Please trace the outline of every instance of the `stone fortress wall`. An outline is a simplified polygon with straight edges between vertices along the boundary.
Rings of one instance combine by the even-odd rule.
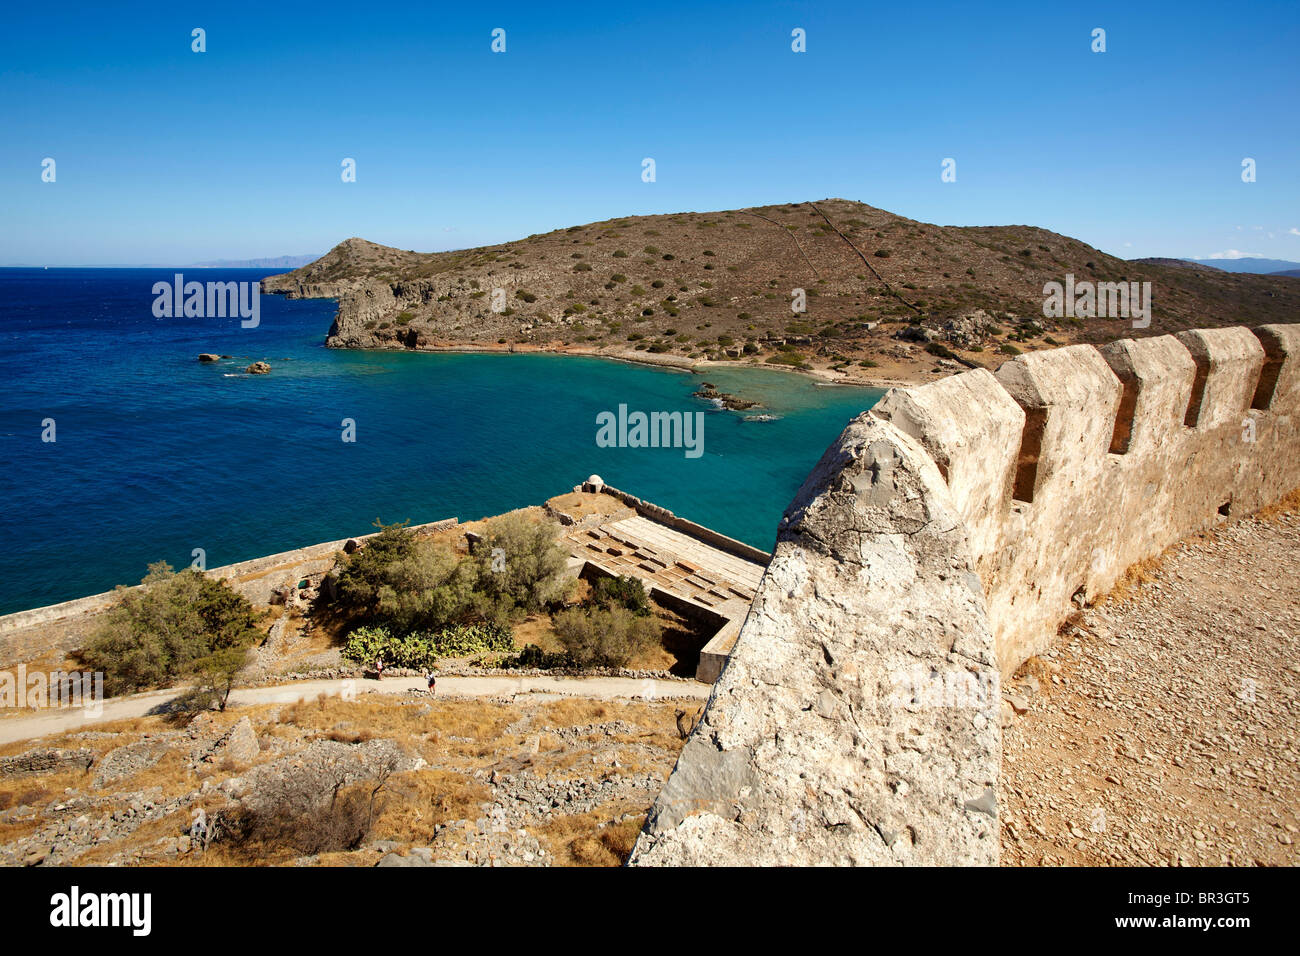
[[[1226,516],[1248,514],[1300,487],[1300,324],[1208,330],[1024,354],[991,371],[974,370],[926,385],[892,390],[869,412],[854,420],[827,451],[786,512],[772,561],[709,704],[649,816],[632,856],[632,865],[753,864],[996,864],[999,840],[995,786],[1001,764],[998,680],[1051,644],[1064,617],[1110,588],[1130,566]]]

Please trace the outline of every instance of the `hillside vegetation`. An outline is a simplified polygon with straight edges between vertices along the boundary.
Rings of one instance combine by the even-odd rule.
[[[562,229],[495,246],[428,254],[397,250],[353,237],[306,267],[264,280],[264,291],[341,300],[327,343],[334,347],[540,349],[583,351],[683,364],[712,359],[858,370],[909,359],[916,365],[994,364],[1020,349],[1166,333],[1186,328],[1291,321],[1300,313],[1300,283],[1289,277],[1251,275],[1113,257],[1074,239],[1031,226],[947,227],[918,222],[857,202],[833,199],[737,210],[621,218]],[[1067,272],[1082,282],[1152,282],[1153,314],[1149,329],[1116,319],[1044,319],[1044,283],[1064,282]],[[795,289],[805,290],[806,312],[791,311]]]

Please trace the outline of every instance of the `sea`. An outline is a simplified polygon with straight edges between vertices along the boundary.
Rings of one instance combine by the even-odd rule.
[[[186,282],[254,282],[275,270],[0,268],[0,614],[25,610],[139,582],[152,562],[213,567],[374,530],[374,522],[470,520],[540,503],[598,473],[605,482],[750,544],[770,550],[783,511],[816,461],[849,421],[879,400],[881,390],[816,383],[811,377],[774,370],[713,367],[700,374],[595,358],[539,354],[462,354],[335,350],[324,347],[336,302],[261,296],[257,327],[246,328],[241,318],[155,316],[155,285],[183,272]],[[682,448],[600,447],[597,417],[625,411],[703,413],[702,453],[695,457]],[[691,395],[704,382],[764,405],[751,411],[726,411]],[[245,374],[254,360],[270,364],[269,375]],[[200,352],[231,356],[214,363],[199,363]]]

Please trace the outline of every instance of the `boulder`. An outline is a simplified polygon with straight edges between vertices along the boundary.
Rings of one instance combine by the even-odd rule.
[[[904,326],[895,333],[895,337],[901,341],[927,343],[934,341],[938,338],[938,332],[922,325],[914,325],[910,324]]]
[[[204,363],[218,362],[221,357],[217,354],[211,353],[201,353],[198,357],[198,361]]]
[[[246,715],[238,721],[227,734],[218,741],[205,759],[212,762],[221,762],[227,760],[237,763],[248,763],[255,759],[260,752],[260,746],[249,719]]]
[[[267,363],[263,361],[258,361],[248,366],[245,371],[249,374],[268,374],[271,370],[271,366]]]
[[[166,744],[157,740],[144,740],[119,747],[107,753],[99,762],[92,783],[93,788],[101,788],[127,778],[156,764],[166,752]]]

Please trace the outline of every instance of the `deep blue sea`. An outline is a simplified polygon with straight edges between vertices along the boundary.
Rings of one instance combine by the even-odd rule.
[[[242,329],[238,318],[154,318],[152,285],[184,270],[186,281],[253,281],[271,270],[76,269],[0,269],[0,614],[137,583],[153,560],[184,568],[196,547],[205,549],[208,568],[372,530],[374,520],[424,522],[452,516],[469,520],[544,501],[598,472],[607,482],[751,544],[770,549],[783,510],[812,466],[850,418],[875,403],[880,391],[819,385],[802,376],[766,370],[709,370],[705,376],[602,360],[548,355],[463,355],[341,351],[322,346],[336,307],[333,301],[262,296],[260,326]],[[704,454],[692,460],[679,449],[599,448],[596,444],[596,416],[623,403],[632,411],[705,411]],[[718,410],[690,394],[706,379],[722,389],[763,401],[777,422],[744,422],[744,413]],[[230,353],[232,360],[201,365],[199,352]],[[242,374],[255,359],[273,365],[269,375]],[[344,418],[355,420],[356,442],[341,441]],[[54,419],[55,442],[42,442],[45,419]]]

